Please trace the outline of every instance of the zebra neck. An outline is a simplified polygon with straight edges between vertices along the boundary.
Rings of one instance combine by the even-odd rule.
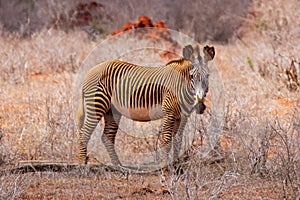
[[[195,90],[194,92],[189,84],[182,90],[180,97],[180,103],[182,111],[187,114],[190,114],[193,110],[196,104]]]

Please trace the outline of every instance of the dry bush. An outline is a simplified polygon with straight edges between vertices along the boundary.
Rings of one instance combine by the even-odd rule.
[[[204,41],[208,40],[224,42],[228,42],[236,33],[237,28],[241,25],[243,19],[246,15],[251,4],[250,0],[235,1],[225,0],[227,1],[214,0],[209,2],[192,0],[186,1],[161,1],[155,0],[150,2],[145,0],[141,1],[134,0],[118,1],[105,1],[101,0],[95,1],[79,1],[81,0],[71,1],[67,0],[61,1],[54,0],[40,1],[15,1],[2,0],[0,6],[0,11],[1,22],[4,28],[13,31],[17,32],[25,36],[43,28],[57,26],[64,29],[73,27],[76,22],[77,8],[81,3],[98,2],[101,6],[100,11],[98,8],[97,13],[91,10],[88,15],[95,19],[83,24],[82,28],[91,34],[100,30],[109,33],[114,30],[120,29],[123,25],[129,21],[136,21],[137,17],[143,15],[147,15],[155,21],[161,20],[165,21],[169,28],[181,31],[187,34],[191,34],[197,41]]]
[[[84,38],[81,40],[78,39],[84,34],[79,32],[67,34],[60,31],[49,30],[32,35],[31,39],[22,39],[17,36],[9,36],[0,38],[2,46],[0,54],[1,56],[1,87],[0,92],[3,94],[1,99],[2,103],[0,109],[1,117],[0,121],[2,138],[1,141],[1,159],[8,163],[14,160],[25,159],[50,159],[57,158],[70,160],[72,156],[72,147],[74,134],[73,111],[72,99],[74,74],[89,51],[93,44]]]
[[[169,28],[180,31],[186,34],[191,34],[198,41],[204,41],[208,40],[226,42],[235,34],[236,29],[240,26],[242,21],[241,18],[245,17],[249,6],[250,6],[251,2],[247,0],[231,2],[233,1],[221,1],[215,0],[208,3],[205,1],[196,1],[192,0],[188,1],[159,1],[156,0],[152,1],[123,1],[119,3],[113,2],[114,3],[102,2],[108,13],[113,13],[115,14],[111,14],[111,20],[114,22],[109,24],[104,23],[103,26],[105,30],[115,30],[119,28],[128,21],[136,21],[137,17],[141,15],[146,15],[155,21],[162,20],[166,23]],[[115,13],[117,7],[122,7],[122,12]]]
[[[250,199],[253,197],[257,198],[294,199],[299,196],[300,178],[299,170],[300,164],[299,149],[299,139],[300,134],[299,123],[300,118],[296,115],[287,120],[276,119],[265,121],[260,118],[250,118],[241,113],[238,118],[229,115],[230,121],[227,121],[222,137],[221,149],[223,150],[222,159],[217,158],[216,155],[203,156],[198,148],[193,148],[187,152],[180,162],[168,168],[168,171],[162,171],[160,175],[161,184],[170,195],[171,199],[212,199],[219,198],[223,199],[240,198]],[[231,126],[230,120],[234,121],[235,126]],[[225,141],[228,145],[223,145]]]
[[[30,0],[26,1],[20,1],[16,0],[12,1],[8,0],[2,0],[0,3],[0,12],[1,22],[0,22],[4,29],[9,31],[18,33],[21,36],[28,36],[35,32],[40,30],[49,24],[51,20],[57,17],[59,13],[64,11],[67,2],[60,3],[59,1],[34,1]]]
[[[76,137],[73,119],[73,108],[72,101],[74,76],[82,61],[93,46],[91,42],[84,37],[84,33],[80,32],[76,32],[67,34],[61,31],[47,30],[32,35],[31,38],[23,39],[18,35],[10,35],[3,32],[1,39],[0,62],[1,67],[0,84],[1,101],[0,112],[0,194],[0,199],[13,199],[22,197],[26,192],[30,191],[30,187],[37,187],[43,180],[32,178],[32,174],[14,174],[9,171],[10,168],[17,165],[19,160],[60,160],[71,162],[75,159]]]
[[[234,45],[221,46],[218,52],[222,51],[215,62],[219,69],[224,82],[225,88],[224,94],[228,108],[225,126],[220,138],[221,151],[224,159],[216,163],[214,157],[203,158],[197,149],[191,151],[187,160],[181,163],[183,171],[181,175],[175,166],[168,175],[162,174],[161,178],[173,199],[192,198],[196,199],[200,198],[209,199],[219,198],[224,199],[240,198],[249,199],[255,198],[278,199],[299,199],[299,170],[300,166],[299,131],[299,89],[292,89],[298,87],[299,77],[299,59],[298,55],[299,49],[299,39],[295,33],[299,26],[295,26],[299,21],[298,0],[287,5],[282,1],[255,1],[253,16],[248,18],[242,30],[244,37],[239,38]]]
[[[244,41],[249,51],[254,53],[253,55],[249,55],[248,64],[251,67],[263,77],[275,81],[279,91],[287,87],[291,91],[299,91],[300,81],[300,73],[299,42],[299,38],[297,35],[299,24],[300,13],[298,7],[300,6],[299,1],[294,0],[287,4],[283,1],[271,1],[267,2],[259,1],[254,1],[253,10],[249,16],[247,23],[248,25],[244,32],[248,32],[247,42],[245,39]]]

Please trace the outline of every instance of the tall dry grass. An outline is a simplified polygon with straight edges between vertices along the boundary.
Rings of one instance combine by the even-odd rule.
[[[65,159],[67,154],[69,159],[72,151],[70,143],[73,143],[74,132],[72,98],[72,91],[74,76],[84,58],[92,47],[93,43],[86,39],[85,34],[79,32],[67,34],[61,31],[49,30],[34,34],[30,39],[24,39],[14,36],[1,37],[1,75],[1,129],[2,137],[1,154],[4,154],[5,160],[12,160],[18,157],[23,159],[56,158]],[[56,152],[58,147],[64,155],[59,156]]]

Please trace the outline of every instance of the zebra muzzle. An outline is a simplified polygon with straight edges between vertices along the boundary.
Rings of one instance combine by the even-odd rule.
[[[196,113],[199,114],[203,114],[206,108],[205,104],[202,102],[198,105],[197,104]]]
[[[197,114],[203,114],[206,108],[206,106],[203,101],[203,98],[202,100],[198,98],[197,97],[196,111]]]

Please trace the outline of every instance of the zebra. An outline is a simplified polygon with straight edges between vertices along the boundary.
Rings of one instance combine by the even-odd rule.
[[[214,47],[206,46],[203,49],[203,58],[200,54],[199,46],[186,45],[183,49],[183,58],[169,61],[166,65],[158,68],[140,66],[122,61],[118,60],[109,60],[99,64],[90,69],[83,82],[81,90],[81,99],[78,108],[77,115],[79,135],[79,162],[86,165],[88,160],[87,153],[87,145],[91,135],[102,117],[104,118],[104,130],[101,138],[108,154],[113,165],[122,166],[116,153],[114,145],[121,117],[124,116],[135,121],[148,121],[162,119],[162,144],[166,161],[171,147],[171,142],[176,134],[181,138],[184,128],[191,113],[195,110],[198,114],[202,114],[206,107],[204,103],[204,99],[208,90],[209,71],[207,64],[215,57],[215,51]],[[181,142],[174,140],[174,148],[173,160],[177,159]]]

